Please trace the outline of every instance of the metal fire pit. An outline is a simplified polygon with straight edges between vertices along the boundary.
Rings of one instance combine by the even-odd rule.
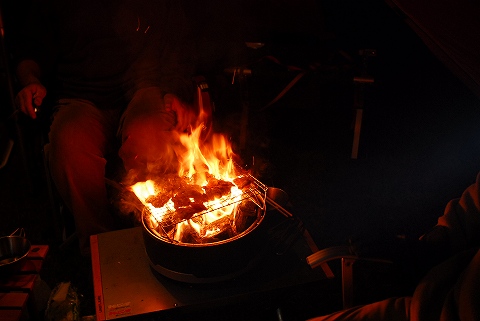
[[[230,238],[206,243],[185,243],[176,241],[170,238],[164,229],[166,225],[171,227],[171,222],[180,223],[174,218],[174,212],[170,213],[165,225],[160,224],[158,228],[153,229],[150,223],[150,210],[145,206],[142,216],[143,234],[146,252],[150,265],[154,270],[167,277],[178,281],[192,283],[208,283],[226,280],[234,277],[247,271],[254,266],[256,261],[267,242],[267,229],[263,223],[266,211],[266,195],[267,187],[251,176],[252,183],[243,190],[242,197],[234,203],[232,199],[225,199],[221,206],[234,205],[241,211],[251,211],[248,215],[253,219],[241,232]],[[199,212],[195,216],[204,215],[220,207],[215,207]]]

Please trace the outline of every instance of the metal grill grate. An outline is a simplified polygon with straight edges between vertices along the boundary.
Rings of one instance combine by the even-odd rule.
[[[205,209],[194,214],[186,219],[182,217],[172,205],[168,203],[160,210],[160,209],[146,207],[147,213],[159,218],[156,222],[163,230],[168,230],[168,227],[175,225],[189,219],[203,215],[221,209],[230,205],[237,204],[247,200],[252,202],[259,208],[264,209],[266,205],[266,196],[267,186],[262,183],[250,174],[244,174],[237,177],[240,178],[246,178],[250,180],[250,184],[242,189],[242,194],[239,196],[227,196],[223,197],[211,204]]]

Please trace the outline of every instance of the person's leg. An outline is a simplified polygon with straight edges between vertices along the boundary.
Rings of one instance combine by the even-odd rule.
[[[56,107],[49,135],[49,142],[45,148],[48,163],[52,178],[62,199],[73,214],[81,251],[83,255],[88,256],[90,251],[89,236],[111,230],[115,228],[115,223],[108,207],[107,192],[105,184],[105,167],[106,163],[105,156],[108,146],[114,140],[118,121],[118,112],[110,111],[101,111],[88,101],[72,99],[61,99]]]
[[[308,321],[364,321],[404,321],[409,320],[410,316],[409,312],[411,300],[411,297],[401,297],[397,298],[390,298],[382,301],[376,302],[366,305],[354,307],[333,313],[325,316],[321,316],[310,319]]]
[[[151,87],[140,90],[136,92],[123,115],[120,123],[119,134],[122,144],[119,154],[123,161],[127,172],[134,172],[138,179],[144,179],[150,173],[158,174],[165,172],[176,171],[178,167],[178,162],[172,144],[174,141],[174,134],[173,130],[176,123],[175,112],[165,110],[162,91],[157,87]]]

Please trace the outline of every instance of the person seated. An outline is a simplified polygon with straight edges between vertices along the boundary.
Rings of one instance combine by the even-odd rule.
[[[422,265],[433,264],[416,286],[412,294],[407,296],[394,297],[370,304],[357,306],[330,314],[309,319],[309,321],[348,320],[426,320],[430,321],[437,320],[447,321],[454,320],[480,320],[480,174],[478,174],[475,183],[470,186],[462,193],[461,197],[450,200],[445,209],[443,216],[439,217],[436,225],[421,237],[410,259],[420,262],[424,261]]]
[[[16,60],[16,74],[20,88],[16,97],[16,104],[23,113],[35,120],[38,108],[51,107],[51,123],[45,148],[46,159],[52,179],[64,203],[73,215],[81,252],[87,258],[90,254],[89,236],[119,228],[111,211],[105,181],[107,156],[118,151],[126,173],[140,179],[152,172],[160,173],[170,171],[177,161],[172,146],[179,134],[195,124],[198,111],[194,107],[192,78],[194,70],[189,43],[189,29],[180,0],[109,0],[105,1],[91,0],[80,1],[40,0],[32,2],[32,9],[20,21],[21,35],[13,52]],[[46,106],[46,101],[51,102],[51,106]]]

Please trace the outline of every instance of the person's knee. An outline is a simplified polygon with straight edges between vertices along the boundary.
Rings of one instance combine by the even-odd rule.
[[[90,154],[98,156],[103,156],[107,143],[115,137],[115,132],[114,127],[110,128],[111,127],[109,114],[104,114],[92,104],[86,101],[68,100],[67,102],[63,102],[57,110],[54,115],[53,121],[50,127],[49,137],[50,153],[55,156],[66,158],[72,158],[76,157],[80,154]]]
[[[80,128],[76,128],[76,126],[67,125],[58,127],[57,126],[56,130],[51,132],[49,136],[49,150],[52,157],[60,157],[64,159],[78,157],[78,155],[88,153],[97,154],[101,153],[101,148],[99,144],[100,139],[96,139],[92,135],[92,133]]]
[[[106,163],[105,156],[105,141],[101,135],[96,135],[95,131],[80,127],[74,123],[55,124],[50,133],[49,138],[49,142],[44,148],[46,158],[49,169],[52,175],[56,181],[63,180],[67,177],[81,177],[85,176],[90,177],[92,173],[102,171]]]

